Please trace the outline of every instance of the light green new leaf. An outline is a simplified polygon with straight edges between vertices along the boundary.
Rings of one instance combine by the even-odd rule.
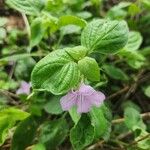
[[[96,61],[95,60],[95,59],[88,57],[86,57],[84,58],[79,61],[78,60],[78,65],[79,69],[84,76],[88,79],[92,81],[99,81],[100,79],[100,74],[99,67]]]
[[[82,115],[78,123],[71,129],[70,134],[70,138],[72,145],[75,150],[81,150],[83,149],[91,143],[92,143],[92,142],[94,139],[94,128],[91,124],[89,117],[85,115]]]
[[[44,0],[6,0],[6,4],[7,4],[11,7],[23,13],[30,15],[38,15],[44,6]]]
[[[111,53],[116,53],[119,49],[123,48],[126,44],[128,39],[128,29],[127,25],[125,21],[113,21],[101,19],[96,19],[98,20],[94,20],[87,25],[83,31],[81,37],[81,44],[86,47],[88,48],[89,52],[96,51],[106,54]]]
[[[108,75],[112,78],[117,80],[121,80],[125,81],[128,80],[128,76],[126,75],[124,71],[119,68],[116,67],[112,65],[104,65],[103,68]]]
[[[139,50],[138,49],[140,46],[142,42],[142,37],[140,33],[135,31],[131,31],[130,33],[129,31],[129,36],[127,46],[126,44],[125,49],[133,51],[135,50]]]
[[[67,15],[65,16],[60,17],[58,23],[59,27],[65,26],[68,25],[72,25],[70,24],[75,25],[82,27],[85,27],[86,25],[86,21],[76,16]]]
[[[39,143],[35,145],[34,145],[32,149],[33,150],[46,150],[45,146],[43,144]]]
[[[31,26],[31,34],[30,43],[30,47],[32,47],[38,44],[39,44],[39,43],[42,39],[45,33],[46,29],[46,27],[43,23],[43,19],[41,18],[36,18],[36,19],[32,21]]]
[[[57,120],[51,121],[44,123],[41,129],[40,137],[39,138],[39,142],[43,144],[44,144],[47,149],[51,148],[52,149],[57,148],[55,147],[59,145],[63,142],[67,135],[68,131],[68,126],[66,121],[63,117],[63,119],[59,119]]]
[[[77,62],[76,64],[77,59],[81,59],[85,56],[85,52],[84,53],[81,51],[85,51],[85,49],[84,47],[78,46],[77,47],[71,48],[67,48],[59,50],[57,50],[51,53],[38,62],[34,68],[32,73],[31,78],[32,85],[34,89],[44,89],[56,95],[62,94],[68,91],[72,88],[76,86],[79,82],[80,73],[78,67]]]
[[[90,114],[92,125],[94,126],[95,132],[95,139],[104,138],[104,139],[108,139],[110,134],[111,124],[111,113],[109,109],[104,105],[103,104],[100,108],[94,107],[91,109]],[[106,115],[107,113],[107,117]],[[109,114],[109,118],[108,116]]]
[[[0,145],[2,145],[7,137],[9,129],[10,129],[14,126],[17,121],[23,120],[30,115],[28,113],[23,111],[16,108],[6,108],[8,109],[4,109],[0,111]]]
[[[133,103],[127,102],[125,107],[124,112],[125,123],[127,127],[131,130],[134,130],[134,127],[137,126],[141,128],[145,129],[146,127],[140,115],[140,111],[138,107]]]

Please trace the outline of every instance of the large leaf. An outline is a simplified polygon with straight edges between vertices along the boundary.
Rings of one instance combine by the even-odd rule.
[[[78,84],[79,80],[80,73],[78,67],[77,62],[76,64],[77,59],[82,59],[86,54],[86,50],[84,47],[78,46],[77,47],[71,48],[67,48],[59,50],[57,50],[51,53],[38,62],[33,70],[31,77],[32,85],[34,89],[44,89],[53,93],[57,95],[62,94],[68,91],[72,88],[76,86]]]
[[[116,67],[112,65],[104,65],[103,67],[106,73],[112,78],[117,80],[121,80],[125,81],[128,80],[128,76],[124,73],[124,71],[119,68]]]
[[[44,144],[47,148],[47,149],[51,148],[52,149],[59,145],[63,142],[67,135],[68,131],[68,127],[67,123],[65,119],[57,119],[59,120],[55,120],[53,121],[47,122],[44,124],[43,124],[40,135],[39,140],[40,143]]]
[[[131,31],[133,32],[129,32],[129,36],[127,46],[126,44],[125,49],[133,51],[135,50],[139,50],[138,49],[140,46],[142,42],[142,37],[140,33],[139,32]]]
[[[95,132],[95,138],[97,139],[102,138],[106,139],[104,138],[108,139],[110,134],[111,124],[111,115],[110,115],[111,113],[109,109],[104,105],[103,104],[100,108],[94,107],[91,109],[90,113],[92,125],[94,126]],[[107,117],[106,115],[107,113]],[[109,118],[108,116],[109,114]]]
[[[23,13],[30,15],[38,15],[44,6],[44,0],[35,0],[37,1],[33,0],[6,0],[6,3],[11,7]]]
[[[4,143],[4,142],[7,137],[9,129],[10,129],[14,126],[17,121],[25,119],[29,114],[23,111],[16,108],[6,108],[8,109],[1,110],[0,113],[0,145]]]
[[[16,129],[14,134],[13,137],[11,148],[11,150],[25,150],[26,147],[30,145],[35,137],[37,129],[39,126],[41,122],[37,119],[32,116],[30,116],[27,118],[22,122],[20,124]]]
[[[89,117],[85,115],[82,115],[79,121],[71,130],[70,134],[70,138],[72,145],[75,150],[81,150],[83,149],[91,143],[92,143],[92,142],[94,138],[94,128],[91,124]]]
[[[99,81],[100,79],[100,72],[99,67],[96,61],[95,60],[95,59],[88,57],[84,57],[86,58],[81,59],[78,63],[79,68],[82,74],[86,77],[88,77],[86,78],[92,81]]]
[[[99,19],[95,20],[94,20],[87,25],[83,31],[81,37],[81,44],[86,47],[88,48],[89,52],[95,51],[95,50],[101,53],[106,53],[104,54],[110,53],[114,53],[125,46],[127,42],[128,38],[128,29],[127,25],[125,21],[113,21],[101,19],[102,20]]]

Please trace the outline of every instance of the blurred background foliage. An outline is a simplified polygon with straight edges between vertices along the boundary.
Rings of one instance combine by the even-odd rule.
[[[0,3],[0,149],[5,150],[9,149],[16,150],[31,150],[72,149],[69,139],[69,131],[73,124],[68,113],[63,112],[59,104],[60,96],[55,96],[47,92],[32,92],[29,85],[29,92],[16,93],[18,89],[22,88],[22,82],[30,83],[31,72],[35,64],[42,58],[50,52],[63,47],[80,45],[80,38],[81,32],[87,22],[97,18],[103,18],[113,20],[126,20],[130,31],[127,45],[115,55],[105,55],[97,53],[92,55],[98,63],[101,69],[101,77],[99,82],[86,81],[97,89],[103,91],[107,97],[106,104],[109,110],[102,110],[98,114],[103,114],[108,120],[111,125],[101,124],[101,130],[105,130],[100,139],[97,139],[92,143],[88,141],[86,133],[81,138],[81,145],[77,149],[100,149],[104,150],[108,149],[113,150],[113,149],[142,150],[140,149],[148,150],[150,147],[150,68],[150,0],[130,0],[126,1],[120,0],[40,0],[36,1],[32,0],[1,0]],[[80,123],[76,129],[78,134],[85,128],[92,130],[91,126],[88,126],[89,119],[85,121],[84,115]],[[73,110],[69,113],[76,121],[78,118]]]

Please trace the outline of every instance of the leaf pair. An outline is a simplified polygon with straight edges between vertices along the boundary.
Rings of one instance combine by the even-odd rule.
[[[107,54],[112,53],[116,53],[120,49],[124,47],[128,39],[128,29],[127,25],[125,21],[116,21],[102,20],[98,19],[100,20],[95,20],[88,24],[83,31],[81,37],[81,46],[76,47],[72,48],[67,48],[60,50],[54,51],[37,63],[32,73],[32,84],[34,89],[44,89],[53,93],[57,95],[62,94],[68,91],[72,88],[78,85],[80,78],[81,73],[91,81],[98,81],[100,77],[99,73],[99,69],[98,65],[95,60],[85,56],[95,51]]]

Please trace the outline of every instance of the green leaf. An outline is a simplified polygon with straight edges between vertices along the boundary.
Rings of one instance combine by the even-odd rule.
[[[137,147],[143,150],[148,150],[150,146],[150,134],[142,128],[141,128],[137,126],[135,126],[133,130],[134,130],[135,136],[135,141],[139,141],[137,143]],[[142,138],[146,137],[145,139],[141,140]]]
[[[96,61],[95,60],[95,59],[89,57],[85,57],[79,61],[78,62],[78,66],[82,74],[88,79],[92,81],[99,81],[100,79],[100,74],[99,67]]]
[[[75,150],[81,150],[83,149],[90,144],[91,144],[94,138],[94,128],[91,124],[89,117],[85,115],[82,115],[78,123],[71,129],[70,134],[70,138],[72,145]]]
[[[72,88],[76,86],[79,82],[80,73],[78,67],[77,62],[76,64],[77,59],[82,59],[85,55],[85,53],[82,53],[82,49],[86,49],[84,47],[78,46],[77,47],[71,48],[67,48],[59,50],[57,50],[51,53],[38,62],[34,68],[31,77],[32,85],[34,89],[43,89],[53,93],[53,94],[57,95],[62,94],[68,91]]]
[[[6,38],[7,34],[5,29],[0,27],[0,40],[2,40]]]
[[[95,132],[95,139],[104,138],[104,139],[108,139],[110,135],[111,123],[111,113],[109,109],[104,105],[103,104],[100,108],[94,107],[91,109],[90,114],[92,125],[94,126]],[[107,117],[106,115],[107,113]],[[109,118],[108,116],[109,114]]]
[[[142,128],[145,129],[146,127],[140,115],[140,112],[138,108],[137,110],[135,103],[134,105],[131,103],[127,103],[126,107],[125,105],[124,113],[125,123],[127,127],[131,130],[134,130],[134,127],[137,126]]]
[[[26,147],[30,145],[35,137],[36,133],[37,130],[40,124],[40,121],[33,117],[34,116],[30,116],[27,118],[19,124],[19,125],[16,129],[14,134],[13,137],[11,148],[11,150],[25,150]]]
[[[119,51],[118,55],[122,57],[127,61],[128,65],[135,69],[139,69],[140,68],[144,65],[145,61],[145,57],[137,51],[131,51],[126,49],[122,49],[124,50]]]
[[[150,85],[146,87],[144,91],[144,94],[148,97],[150,97]]]
[[[44,123],[41,129],[41,131],[39,139],[40,143],[44,144],[48,150],[50,148],[52,149],[61,144],[65,139],[67,135],[68,131],[68,127],[67,123],[65,119],[59,119],[57,120],[56,120]]]
[[[75,106],[73,107],[69,110],[69,113],[74,123],[77,124],[81,117],[82,116],[78,113],[77,112],[77,108]]]
[[[58,23],[59,27],[65,26],[68,25],[72,25],[70,24],[75,25],[82,27],[85,27],[86,25],[86,21],[76,16],[67,15],[65,16],[60,17]]]
[[[40,12],[44,6],[44,0],[35,0],[37,1],[33,0],[6,0],[6,4],[7,4],[11,7],[23,13],[30,15],[36,15],[40,14]]]
[[[23,111],[16,108],[6,108],[8,109],[4,109],[0,111],[0,145],[2,145],[7,137],[9,129],[10,129],[14,126],[17,121],[23,120],[27,117],[28,117],[29,114]]]
[[[60,104],[60,98],[62,97],[56,96],[55,97],[51,97],[53,98],[48,102],[46,103],[44,107],[45,111],[51,114],[61,114],[63,111]]]
[[[129,31],[129,36],[127,46],[126,44],[125,49],[133,51],[136,50],[138,50],[142,42],[142,37],[140,33],[139,32],[131,31],[130,33]]]
[[[113,21],[101,19],[96,19],[98,20],[94,20],[87,25],[83,31],[81,37],[81,44],[86,47],[88,48],[89,52],[96,51],[106,54],[109,53],[116,53],[119,49],[123,48],[126,44],[128,39],[128,29],[127,25],[125,21]]]
[[[30,43],[30,47],[32,47],[38,44],[39,44],[39,43],[42,39],[45,33],[46,29],[46,27],[43,23],[43,19],[41,18],[37,18],[33,20],[31,24],[31,36]]]
[[[120,70],[122,69],[116,67],[112,65],[104,65],[103,68],[108,75],[112,78],[117,80],[121,80],[125,81],[128,80],[128,76],[122,71],[124,70]]]
[[[35,145],[34,145],[32,149],[33,150],[46,150],[45,146],[43,144],[39,143]]]

